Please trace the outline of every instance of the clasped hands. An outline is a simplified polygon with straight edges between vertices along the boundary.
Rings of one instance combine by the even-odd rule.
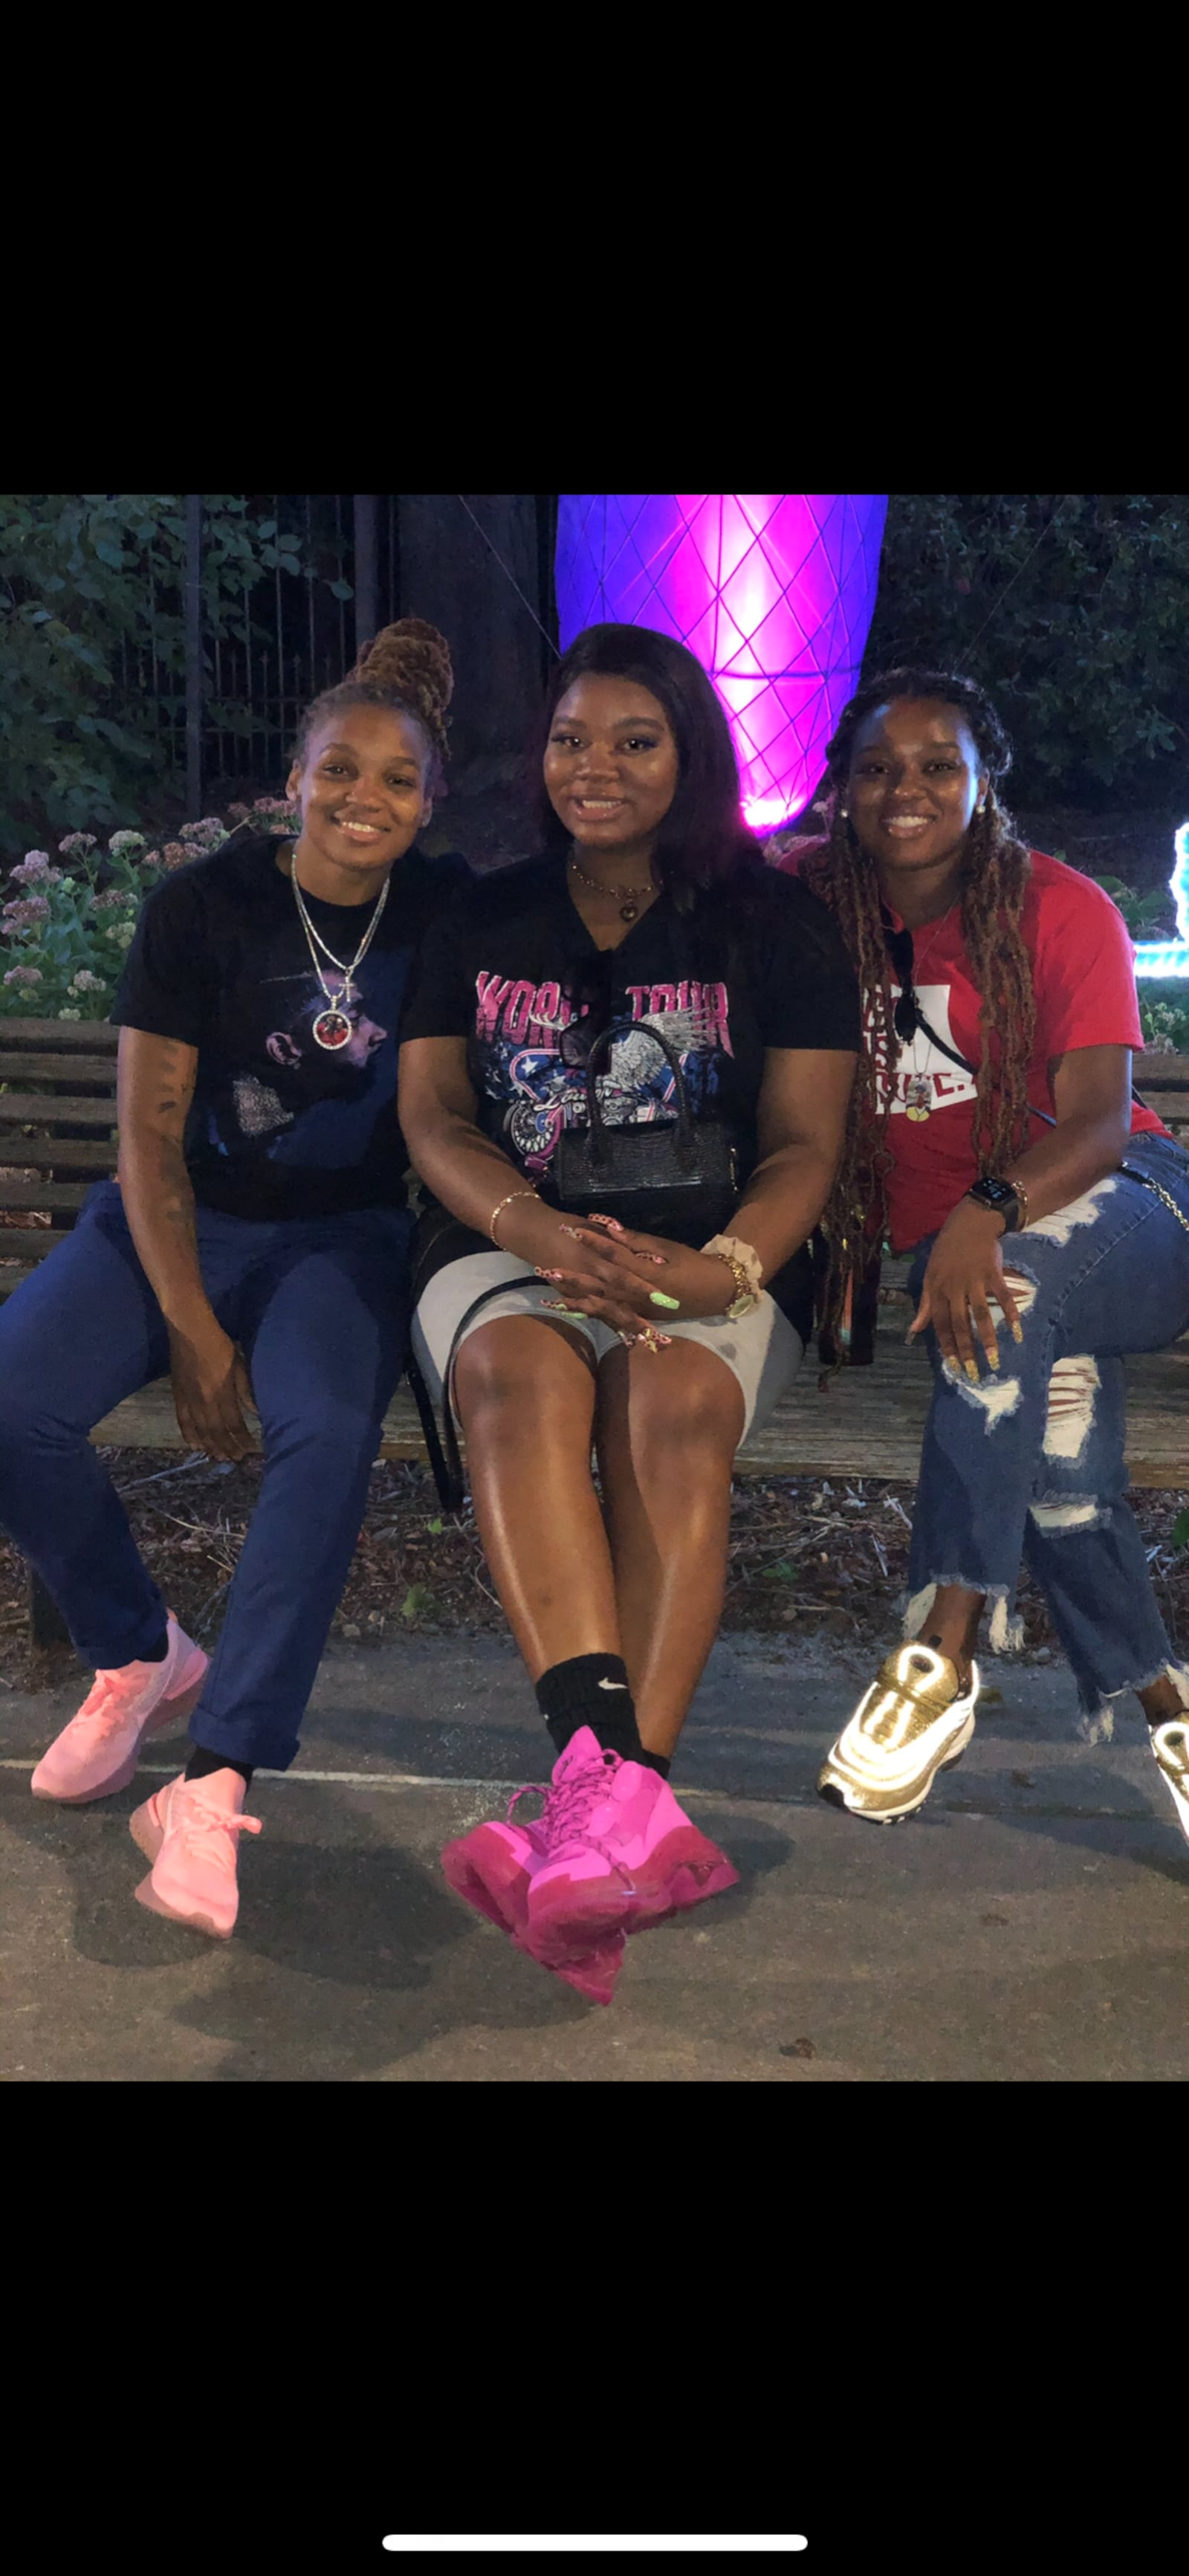
[[[551,1307],[563,1317],[566,1311],[606,1322],[627,1341],[655,1349],[666,1345],[666,1323],[723,1315],[738,1293],[729,1266],[720,1259],[668,1240],[627,1229],[608,1216],[565,1216],[541,1202],[531,1208],[527,1201],[514,1209],[515,1223],[503,1229],[507,1249],[532,1262],[538,1276],[549,1281],[559,1292]]]

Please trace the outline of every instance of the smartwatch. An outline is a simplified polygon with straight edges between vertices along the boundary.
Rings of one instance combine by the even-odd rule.
[[[1026,1223],[1026,1195],[1008,1181],[991,1177],[983,1177],[971,1186],[965,1194],[979,1204],[1002,1216],[1006,1233],[1017,1231]]]

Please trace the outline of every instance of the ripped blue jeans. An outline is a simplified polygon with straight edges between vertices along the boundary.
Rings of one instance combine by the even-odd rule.
[[[991,1372],[976,1342],[980,1383],[943,1363],[932,1331],[926,1333],[935,1382],[924,1438],[911,1545],[906,1635],[918,1634],[937,1584],[959,1585],[984,1593],[992,1607],[991,1644],[999,1649],[1020,1642],[1011,1614],[1022,1559],[1041,1588],[1077,1682],[1084,1734],[1092,1741],[1112,1735],[1111,1701],[1170,1672],[1189,1705],[1189,1671],[1177,1662],[1156,1603],[1142,1540],[1126,1496],[1124,1355],[1164,1349],[1189,1328],[1189,1234],[1159,1198],[1139,1182],[1116,1172],[1064,1208],[1003,1241],[1004,1269],[1015,1276],[1023,1342],[1017,1344],[999,1318],[1000,1369]],[[1124,1158],[1159,1182],[1189,1219],[1189,1156],[1173,1139],[1134,1135]],[[935,1236],[916,1246],[909,1288],[917,1298]]]

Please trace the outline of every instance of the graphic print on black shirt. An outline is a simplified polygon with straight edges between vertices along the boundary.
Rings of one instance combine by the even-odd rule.
[[[332,1054],[316,1044],[312,1023],[326,1005],[288,879],[277,865],[277,841],[247,832],[177,873],[146,899],[111,1020],[197,1047],[199,1062],[186,1142],[187,1165],[198,1200],[229,1213],[258,1218],[313,1216],[348,1208],[403,1205],[406,1158],[396,1119],[397,1031],[410,963],[424,931],[470,880],[462,862],[432,862],[414,848],[394,866],[384,912],[355,980],[350,1039]],[[306,896],[310,918],[336,956],[349,963],[371,916],[371,907],[337,906]]]
[[[562,860],[523,861],[471,886],[449,925],[430,932],[410,982],[401,1038],[464,1037],[479,1126],[548,1198],[551,1167],[563,1127],[587,1124],[586,1024],[592,1037],[610,1022],[630,1024],[614,1043],[598,1096],[609,1126],[675,1119],[673,1072],[649,1032],[654,1028],[675,1047],[695,1117],[721,1119],[736,1146],[742,1187],[757,1158],[756,1115],[767,1049],[858,1049],[858,989],[833,919],[809,889],[774,871],[759,871],[738,891],[722,889],[698,898],[687,914],[662,894],[613,951],[599,951],[572,900]],[[584,1006],[583,993],[598,989],[600,1007]]]
[[[554,980],[511,979],[481,968],[476,978],[475,1048],[482,1060],[482,1080],[487,1097],[504,1105],[503,1140],[534,1181],[548,1176],[563,1127],[588,1123],[587,1075],[583,1061],[567,1061],[564,1033],[593,1015]],[[732,1055],[726,983],[687,977],[678,982],[626,983],[622,1016],[634,1023],[610,1045],[606,1072],[597,1075],[599,1103],[608,1126],[647,1124],[676,1118],[676,1083],[671,1065],[648,1034],[654,1028],[677,1054],[693,1116],[716,1115],[719,1053]]]

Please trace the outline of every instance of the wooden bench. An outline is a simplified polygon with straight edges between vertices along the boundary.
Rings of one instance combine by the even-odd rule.
[[[73,1224],[89,1186],[116,1167],[114,1098],[118,1031],[106,1024],[0,1019],[0,1182],[0,1299],[18,1285]],[[904,1346],[908,1310],[902,1262],[887,1267],[875,1367],[841,1373],[819,1394],[816,1368],[808,1366],[762,1431],[744,1445],[737,1462],[741,1473],[915,1478],[931,1378],[921,1350]],[[1170,1489],[1189,1483],[1189,1342],[1188,1337],[1168,1350],[1128,1361],[1128,1467],[1134,1485]],[[120,1403],[91,1433],[96,1444],[182,1448],[167,1378]],[[1152,1056],[1143,1064],[1144,1096],[1162,1119],[1189,1144],[1189,1057]],[[426,1463],[426,1450],[412,1395],[402,1383],[385,1419],[380,1455]],[[46,1644],[63,1633],[58,1613],[35,1578],[31,1578],[31,1619],[35,1641]]]

